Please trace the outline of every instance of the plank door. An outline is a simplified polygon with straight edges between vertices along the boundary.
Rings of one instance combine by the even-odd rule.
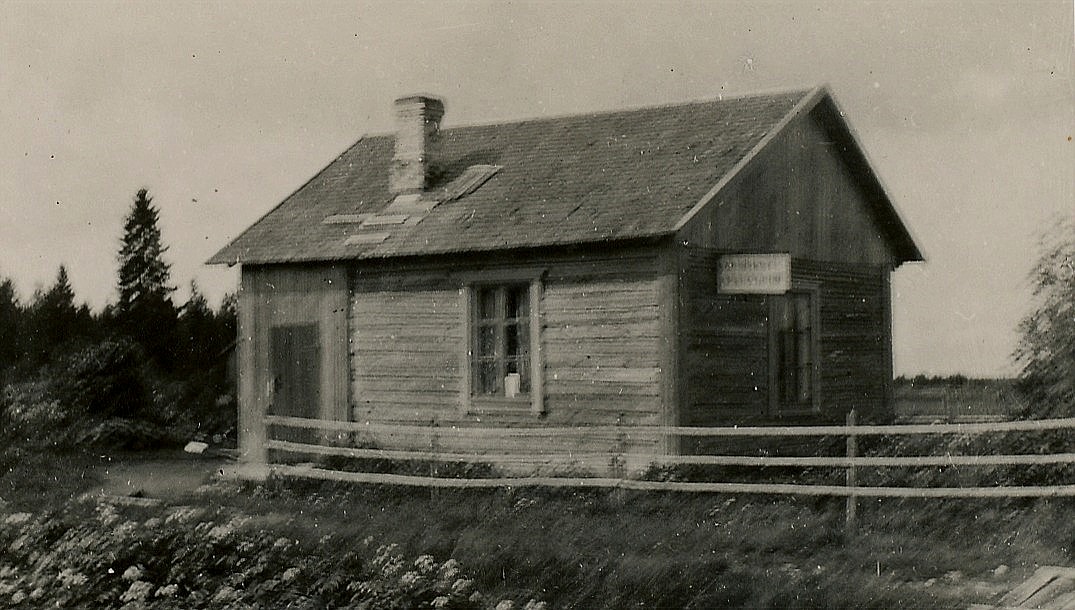
[[[270,362],[272,367],[273,396],[269,414],[308,418],[318,418],[320,414],[320,348],[318,327],[317,323],[309,324],[276,326],[271,329]],[[316,435],[310,430],[287,429],[274,433],[276,438],[298,442],[312,442]]]

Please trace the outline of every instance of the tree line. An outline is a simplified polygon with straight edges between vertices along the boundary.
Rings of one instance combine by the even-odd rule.
[[[35,413],[55,424],[73,422],[72,417],[120,417],[178,426],[188,432],[226,432],[234,415],[234,392],[228,376],[228,361],[236,334],[236,296],[230,293],[214,311],[193,280],[187,300],[177,306],[158,219],[158,211],[147,189],[137,191],[126,216],[117,261],[116,300],[97,312],[77,301],[66,266],[60,265],[53,283],[25,300],[20,299],[12,279],[0,277],[0,388],[0,415],[25,417]]]
[[[21,377],[48,363],[60,355],[91,343],[111,338],[126,337],[138,344],[159,370],[171,373],[203,369],[219,359],[235,338],[236,303],[234,294],[226,296],[216,310],[212,309],[194,281],[190,282],[190,294],[185,303],[177,306],[172,297],[176,289],[170,282],[170,266],[164,259],[165,251],[158,223],[158,211],[145,188],[137,192],[125,220],[122,242],[118,254],[117,300],[96,314],[84,303],[77,303],[66,266],[61,265],[51,286],[38,290],[25,302],[20,299],[11,278],[0,278],[0,367],[8,379]]]

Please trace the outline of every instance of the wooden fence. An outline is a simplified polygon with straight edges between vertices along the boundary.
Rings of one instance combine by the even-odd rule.
[[[893,409],[898,420],[915,423],[946,422],[985,422],[1011,420],[1024,410],[1024,401],[1014,389],[1014,383],[1009,380],[971,380],[964,384],[954,386],[944,385],[917,387],[910,383],[897,384],[894,390]]]
[[[758,467],[823,467],[846,469],[845,485],[765,483],[654,481],[618,476],[500,476],[489,478],[453,478],[334,470],[308,465],[271,464],[267,470],[280,474],[326,480],[446,488],[517,487],[521,486],[594,487],[648,490],[824,496],[847,497],[849,523],[855,519],[855,498],[863,497],[938,498],[1002,498],[1075,496],[1075,485],[965,487],[904,487],[860,486],[857,469],[885,467],[997,466],[1014,465],[1075,464],[1075,452],[1044,454],[888,456],[859,456],[858,439],[865,436],[888,435],[986,434],[1075,428],[1075,418],[962,424],[856,425],[853,412],[844,426],[686,427],[637,427],[617,426],[506,428],[418,426],[320,420],[268,415],[266,426],[321,431],[321,435],[367,433],[371,439],[383,434],[403,434],[422,440],[423,449],[379,449],[271,439],[267,443],[268,449],[294,454],[356,458],[459,463],[481,463],[508,467],[552,462],[559,456],[577,464],[604,465],[629,458],[659,465],[704,465]],[[444,440],[541,438],[553,435],[613,435],[658,440],[669,437],[803,437],[846,436],[846,456],[669,455],[590,453],[538,453],[534,454],[465,452],[438,449]]]

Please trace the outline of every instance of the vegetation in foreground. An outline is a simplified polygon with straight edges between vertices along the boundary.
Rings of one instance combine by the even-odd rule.
[[[99,473],[102,457],[86,453],[36,454],[32,460],[6,461],[0,485],[10,503],[0,517],[0,607],[49,606],[120,608],[294,607],[299,608],[494,608],[508,600],[514,607],[583,608],[908,608],[964,607],[1012,586],[1039,564],[1071,565],[1075,551],[1075,528],[1068,518],[1075,505],[1071,500],[1027,501],[860,501],[858,532],[846,536],[843,500],[589,490],[421,490],[383,486],[352,486],[275,478],[262,485],[219,482],[179,501],[180,506],[112,506],[79,497]],[[60,490],[45,502],[32,490],[22,491],[12,484],[34,480],[35,473]]]

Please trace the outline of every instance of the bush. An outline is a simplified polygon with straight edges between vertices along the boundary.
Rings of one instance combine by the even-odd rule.
[[[372,537],[354,544],[323,537],[316,545],[278,536],[260,527],[252,527],[249,518],[227,514],[209,515],[203,509],[177,507],[162,515],[131,519],[109,504],[98,504],[94,514],[68,518],[22,513],[0,516],[0,547],[6,550],[0,561],[0,607],[199,608],[237,607],[350,608],[492,608],[495,604],[476,590],[473,582],[454,558],[440,563],[430,555],[406,557],[396,544],[375,546]],[[545,608],[544,603],[530,602],[529,608]]]
[[[169,428],[177,439],[205,441],[220,444],[224,439],[235,440],[237,425],[237,408],[234,395],[216,371],[189,373],[185,378],[177,380],[158,379],[152,383],[153,414],[155,421]]]
[[[61,360],[53,369],[52,396],[64,406],[76,413],[93,416],[135,418],[144,415],[149,402],[149,395],[144,351],[133,341],[125,338],[106,340],[89,346]]]
[[[117,418],[109,418],[101,421],[68,429],[61,443],[67,445],[129,450],[143,450],[159,448],[177,444],[177,440],[162,428],[150,422]]]
[[[1053,224],[1041,240],[1041,255],[1030,276],[1033,289],[1031,311],[1021,321],[1018,328],[1021,338],[1013,356],[1020,367],[1020,387],[1032,401],[1031,415],[1042,417],[1070,417],[1075,409],[1075,219],[1065,218]]]
[[[234,397],[228,389],[225,376],[218,370],[188,372],[180,378],[170,378],[147,362],[144,350],[129,338],[104,340],[59,357],[49,366],[39,369],[31,380],[5,386],[0,394],[0,433],[8,443],[22,444],[28,442],[65,447],[74,445],[132,449],[148,449],[195,439],[220,444],[235,437],[237,415]]]
[[[70,415],[51,395],[47,384],[39,380],[6,385],[0,392],[0,433],[6,445],[16,445],[29,438],[39,438],[62,428],[70,422]]]

